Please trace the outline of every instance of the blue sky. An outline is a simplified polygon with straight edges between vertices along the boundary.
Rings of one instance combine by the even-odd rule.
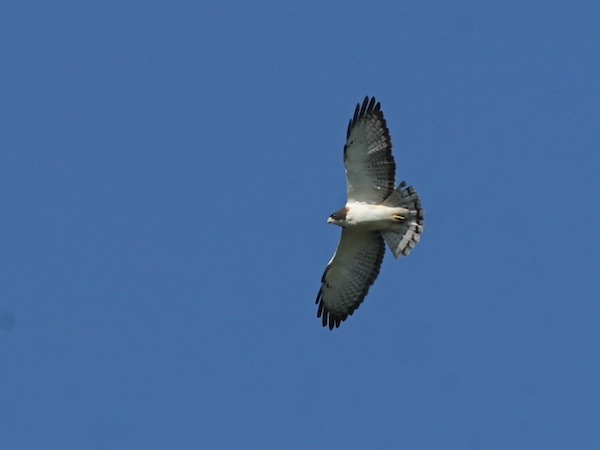
[[[450,2],[244,2],[5,2],[0,8],[0,145],[1,258],[0,313],[0,447],[10,449],[236,449],[240,448],[591,449],[599,447],[598,342],[598,2],[537,1],[471,2]],[[325,220],[346,201],[342,154],[347,122],[364,95],[375,95],[381,102],[392,136],[399,178],[419,191],[426,212],[424,237],[410,257],[396,262],[388,250],[380,275],[361,308],[334,333],[321,327],[314,303],[323,271],[337,244],[340,231]]]

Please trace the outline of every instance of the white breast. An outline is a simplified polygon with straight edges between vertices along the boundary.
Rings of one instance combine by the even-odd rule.
[[[358,203],[350,203],[346,205],[348,209],[346,217],[347,227],[355,228],[361,228],[367,230],[387,230],[395,228],[399,222],[392,217],[395,215],[402,215],[409,211],[404,208],[394,207],[390,207],[382,205],[370,205]]]

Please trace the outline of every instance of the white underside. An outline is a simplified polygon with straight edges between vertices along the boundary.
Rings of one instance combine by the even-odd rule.
[[[394,230],[401,226],[400,221],[408,214],[409,210],[401,207],[390,207],[382,205],[369,205],[361,203],[346,203],[347,209],[346,218],[344,226],[348,228],[357,228],[367,230]]]

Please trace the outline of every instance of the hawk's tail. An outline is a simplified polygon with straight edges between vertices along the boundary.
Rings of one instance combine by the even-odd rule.
[[[403,256],[407,256],[420,240],[420,236],[423,232],[424,220],[424,214],[419,197],[417,193],[411,185],[407,187],[405,182],[403,181],[382,204],[392,207],[402,207],[409,210],[401,224],[399,230],[389,231],[383,231],[381,234],[397,259]]]

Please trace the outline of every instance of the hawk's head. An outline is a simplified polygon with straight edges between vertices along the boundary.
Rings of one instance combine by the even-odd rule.
[[[337,225],[343,227],[346,225],[346,216],[348,209],[349,208],[344,208],[338,211],[337,211],[330,215],[327,221],[328,223]]]

